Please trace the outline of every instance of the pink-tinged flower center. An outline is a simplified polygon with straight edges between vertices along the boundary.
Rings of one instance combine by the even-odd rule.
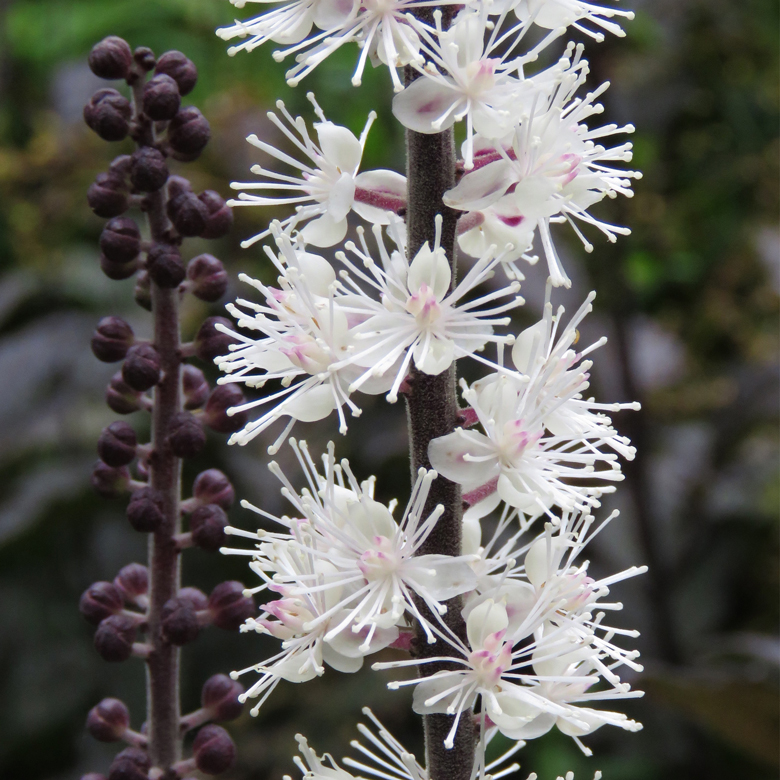
[[[272,635],[283,640],[288,639],[302,631],[304,624],[312,620],[314,616],[303,604],[299,599],[289,598],[281,598],[261,606],[263,610],[277,619],[276,622],[263,619],[256,621],[261,625]]]
[[[467,90],[469,95],[473,97],[490,90],[495,86],[495,72],[497,67],[500,63],[500,59],[494,58],[489,58],[469,63],[466,68]]]
[[[415,317],[420,327],[424,328],[436,322],[439,318],[441,314],[441,308],[438,300],[433,291],[426,283],[422,283],[418,291],[410,296],[406,304],[406,310]]]
[[[310,374],[317,374],[327,369],[330,362],[330,355],[310,337],[302,336],[294,336],[285,339],[286,346],[280,347],[280,352],[286,356],[293,364]]]
[[[401,560],[391,541],[386,536],[375,536],[373,540],[374,546],[362,553],[357,566],[367,581],[373,581],[385,579],[397,571]]]
[[[494,687],[500,680],[503,674],[511,664],[511,644],[501,642],[506,632],[502,630],[487,637],[483,648],[472,652],[469,656],[468,661],[481,686],[488,688]]]
[[[504,426],[500,443],[501,458],[512,464],[523,456],[527,449],[535,444],[541,438],[542,432],[533,432],[526,430],[524,420],[520,419],[507,422]]]

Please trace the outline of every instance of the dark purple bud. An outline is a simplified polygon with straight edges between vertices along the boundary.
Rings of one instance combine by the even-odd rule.
[[[134,343],[134,334],[130,325],[120,317],[110,316],[101,319],[98,323],[91,341],[91,346],[93,353],[100,361],[109,363],[124,360],[128,350]]]
[[[141,401],[141,393],[133,389],[123,380],[121,372],[117,372],[112,378],[106,390],[106,402],[110,409],[119,414],[130,414],[143,408]]]
[[[138,269],[138,262],[132,261],[128,263],[122,263],[111,260],[104,255],[100,255],[100,267],[104,274],[110,279],[116,281],[122,281],[134,275]]]
[[[131,616],[122,614],[115,614],[103,620],[99,625],[94,637],[94,644],[97,651],[104,660],[111,662],[121,662],[127,660],[132,654],[132,646],[135,641],[137,632],[137,623]]]
[[[243,686],[238,682],[223,674],[216,674],[209,678],[203,685],[201,697],[202,706],[212,712],[214,720],[223,721],[233,720],[240,716],[244,705],[238,701],[238,696],[244,692]]]
[[[109,166],[109,173],[123,183],[128,182],[130,171],[132,164],[132,156],[125,154],[116,157]]]
[[[227,410],[240,406],[246,400],[240,388],[234,382],[216,387],[209,398],[205,407],[203,421],[213,430],[220,433],[232,433],[243,428],[247,421],[249,415],[245,410],[229,415]]]
[[[112,499],[121,497],[129,489],[130,474],[126,467],[114,468],[98,460],[94,467],[91,478],[91,482],[92,486],[97,493],[103,497]]]
[[[195,366],[186,363],[182,368],[182,388],[184,399],[184,408],[187,410],[193,410],[202,407],[208,399],[210,392],[210,387],[202,371]]]
[[[81,776],[80,780],[107,780],[106,776],[98,773],[89,773]]]
[[[217,324],[232,329],[232,323],[224,317],[206,317],[194,338],[195,355],[205,362],[213,362],[214,358],[229,354],[229,345],[237,342],[234,337],[217,329]]]
[[[193,485],[193,496],[202,504],[216,504],[226,510],[233,504],[235,497],[235,491],[227,476],[221,471],[217,469],[210,469],[198,474]]]
[[[100,237],[100,247],[104,256],[115,263],[128,263],[137,257],[141,248],[141,235],[137,224],[133,219],[125,217],[118,217],[109,221],[105,226]]]
[[[98,453],[103,462],[114,467],[120,467],[130,464],[134,459],[136,454],[137,438],[134,430],[128,423],[121,421],[115,421],[102,430],[97,446]]]
[[[185,411],[177,414],[171,419],[168,439],[172,451],[178,458],[189,458],[194,457],[201,452],[206,443],[206,435],[200,422],[191,414]]]
[[[208,608],[213,624],[224,630],[231,631],[237,630],[247,619],[255,614],[255,606],[252,598],[243,594],[244,588],[242,583],[235,581],[227,581],[216,586],[210,595],[208,603]]]
[[[221,261],[209,254],[202,254],[189,261],[187,268],[187,278],[192,284],[191,291],[195,296],[204,301],[212,303],[217,301],[225,294],[228,284],[228,276]]]
[[[226,536],[224,530],[229,523],[224,510],[218,504],[206,504],[195,509],[190,516],[189,525],[193,543],[202,549],[212,552],[218,551],[226,543]]]
[[[146,83],[143,90],[143,109],[145,114],[154,121],[167,121],[173,118],[179,110],[181,99],[176,81],[166,74],[158,74]]]
[[[144,146],[133,153],[130,175],[131,183],[136,190],[142,192],[153,192],[159,190],[168,179],[169,173],[164,155],[154,147]]]
[[[164,639],[171,644],[178,646],[182,646],[196,639],[200,631],[200,627],[195,607],[189,599],[178,597],[167,601],[161,610],[161,626]]]
[[[233,764],[235,757],[235,745],[226,730],[214,724],[208,724],[201,728],[194,739],[192,748],[197,768],[206,775],[217,775],[229,769]]]
[[[153,51],[147,47],[137,47],[133,54],[133,58],[138,66],[147,72],[153,69],[156,63],[156,59]]]
[[[190,160],[196,158],[207,144],[210,138],[210,127],[208,122],[198,109],[192,105],[180,109],[168,126],[168,142],[177,159]]]
[[[86,724],[87,729],[92,737],[101,742],[114,742],[121,739],[129,727],[129,711],[125,704],[120,700],[113,698],[106,698],[90,710],[87,717]]]
[[[110,766],[108,780],[146,780],[151,766],[151,761],[146,751],[140,748],[132,747],[128,747],[116,755]]]
[[[129,131],[129,124],[132,114],[132,108],[130,102],[115,89],[106,88],[97,91],[85,106],[83,112],[85,122],[101,139],[112,142],[124,140]]]
[[[196,611],[201,611],[206,610],[208,603],[208,598],[200,589],[193,587],[184,587],[179,590],[178,599],[190,601]]]
[[[146,270],[142,270],[137,277],[134,289],[134,301],[140,306],[150,312],[152,311],[151,282],[148,272]]]
[[[175,288],[185,279],[186,270],[177,247],[170,244],[154,243],[148,254],[147,267],[150,278],[159,286],[165,288]]]
[[[160,356],[153,345],[145,343],[140,343],[133,346],[129,349],[122,367],[122,376],[125,382],[132,388],[141,392],[145,391],[156,385],[160,378],[161,369]]]
[[[88,63],[93,73],[99,77],[108,80],[126,79],[133,62],[132,52],[127,42],[122,38],[115,36],[108,36],[94,46],[89,54]]]
[[[87,195],[88,204],[96,215],[104,218],[117,217],[126,211],[129,205],[128,198],[124,182],[115,175],[108,173],[100,173],[88,190]]]
[[[208,216],[204,230],[200,234],[201,237],[207,239],[214,239],[219,238],[227,234],[233,225],[233,214],[232,210],[218,193],[212,190],[206,190],[197,197],[205,204],[208,210]]]
[[[94,583],[87,588],[82,595],[79,602],[79,610],[86,620],[94,625],[100,624],[102,620],[121,611],[124,606],[122,594],[115,584],[108,582],[101,581]]]
[[[134,530],[143,533],[152,533],[158,530],[164,521],[163,498],[160,492],[150,487],[144,487],[134,491],[126,510],[127,519]]]
[[[181,95],[186,95],[193,89],[197,81],[197,69],[193,62],[180,52],[175,50],[171,50],[163,54],[158,61],[155,70],[157,74],[166,74],[174,79],[178,86]]]
[[[149,581],[148,570],[146,566],[138,563],[132,563],[123,567],[117,574],[114,580],[114,584],[119,590],[126,601],[133,602],[140,596],[146,595],[148,591]]]
[[[174,199],[183,193],[192,192],[192,187],[190,181],[184,177],[176,175],[173,175],[168,178],[167,189],[169,199]]]
[[[167,213],[178,232],[182,235],[190,237],[199,235],[205,227],[208,216],[208,209],[193,192],[184,192],[167,202]]]

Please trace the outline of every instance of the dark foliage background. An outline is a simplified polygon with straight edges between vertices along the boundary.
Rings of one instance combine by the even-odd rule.
[[[602,204],[598,212],[635,230],[614,247],[599,241],[591,257],[568,243],[568,264],[576,273],[573,291],[559,297],[571,308],[594,286],[600,297],[582,338],[611,337],[596,361],[595,390],[602,399],[641,399],[643,412],[622,415],[619,424],[640,450],[615,503],[624,513],[591,554],[598,571],[647,562],[651,573],[621,587],[622,625],[641,627],[646,697],[629,708],[646,726],[638,736],[602,730],[589,739],[596,756],[586,760],[569,740],[553,733],[527,747],[522,777],[533,769],[545,780],[572,768],[584,780],[599,767],[607,780],[768,780],[778,773],[778,592],[777,317],[780,286],[778,216],[778,7],[772,0],[644,0],[626,38],[589,48],[596,79],[611,79],[606,120],[636,123],[636,165],[646,173],[633,200]],[[282,95],[292,110],[306,111],[305,91],[313,88],[329,116],[359,130],[370,107],[380,112],[367,149],[367,166],[401,167],[402,135],[390,116],[387,74],[370,72],[361,91],[349,86],[354,50],[328,61],[304,87],[290,91],[268,50],[230,59],[212,30],[232,20],[232,6],[218,0],[6,0],[0,3],[0,714],[0,776],[6,780],[67,779],[106,769],[113,751],[83,734],[84,714],[99,698],[113,694],[129,702],[137,728],[143,718],[143,674],[140,662],[111,666],[99,660],[91,647],[92,630],[77,614],[78,595],[94,579],[111,579],[121,564],[145,558],[144,540],[128,529],[121,504],[96,498],[88,484],[97,435],[114,418],[101,399],[113,367],[97,363],[88,349],[89,335],[99,317],[112,313],[127,317],[141,334],[148,333],[148,318],[132,304],[132,282],[110,283],[98,270],[97,240],[102,223],[86,208],[85,188],[123,146],[100,142],[81,122],[81,107],[99,83],[85,64],[92,43],[111,33],[156,50],[181,49],[198,64],[202,78],[191,98],[212,122],[213,141],[199,163],[187,167],[197,187],[228,192],[228,181],[245,179],[254,155],[242,139],[251,131],[278,141],[264,113]],[[282,685],[256,721],[246,716],[232,726],[240,756],[230,780],[275,779],[292,770],[293,734],[300,729],[319,750],[345,753],[362,705],[369,704],[412,748],[420,742],[405,696],[385,691],[381,674],[329,674],[305,686]],[[408,491],[403,408],[378,404],[368,409],[339,445],[364,474],[378,472],[382,495],[404,498]],[[267,650],[260,639],[213,631],[185,650],[183,690],[187,707],[195,707],[204,677],[258,661]],[[186,468],[188,481],[203,467],[220,466],[234,478],[239,495],[277,511],[283,506],[266,468],[265,442],[231,450],[215,435],[203,456]],[[216,248],[232,273],[269,274],[259,249],[241,251],[237,244],[271,216],[256,210],[239,210],[233,234]],[[241,561],[194,551],[185,554],[186,582],[208,589],[224,578],[250,578]],[[539,316],[543,268],[528,270],[526,318]],[[192,333],[207,308],[191,303],[185,311],[185,334]],[[334,432],[311,428],[299,433],[323,441]],[[246,512],[232,510],[232,523],[252,525]]]

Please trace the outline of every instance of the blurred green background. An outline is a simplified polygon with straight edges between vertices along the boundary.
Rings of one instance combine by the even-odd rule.
[[[643,0],[626,38],[588,47],[595,80],[611,80],[605,120],[637,125],[635,166],[645,171],[632,200],[599,204],[593,212],[634,229],[614,247],[598,240],[589,257],[563,228],[558,233],[575,287],[558,298],[571,308],[593,287],[600,295],[582,336],[611,338],[596,358],[593,387],[601,400],[640,399],[643,412],[618,415],[618,426],[640,450],[614,502],[624,513],[590,553],[597,572],[646,562],[651,573],[614,590],[626,607],[619,624],[639,628],[646,673],[634,684],[648,693],[628,708],[646,727],[637,736],[603,729],[587,740],[596,756],[587,760],[570,740],[551,733],[522,752],[522,779],[533,769],[544,780],[574,768],[577,780],[589,780],[599,768],[607,780],[766,780],[778,777],[778,328],[778,5],[772,0]],[[145,542],[126,525],[123,503],[98,499],[88,486],[97,435],[115,416],[102,404],[104,386],[116,367],[97,363],[87,345],[96,320],[110,313],[127,317],[142,336],[149,333],[148,316],[132,303],[132,282],[112,283],[99,272],[97,242],[102,222],[87,209],[85,192],[92,178],[127,146],[102,143],[83,126],[80,109],[100,83],[85,66],[91,44],[111,33],[156,50],[180,49],[196,62],[202,76],[190,98],[211,121],[213,140],[199,162],[184,167],[196,186],[228,193],[228,181],[246,179],[255,156],[243,139],[250,132],[278,141],[264,113],[281,96],[294,111],[306,112],[305,91],[313,89],[329,117],[359,131],[370,108],[380,112],[367,148],[366,167],[402,167],[402,134],[390,116],[387,73],[369,72],[360,91],[349,86],[355,48],[329,60],[300,89],[289,90],[268,49],[230,59],[212,30],[233,20],[234,9],[222,0],[6,0],[0,4],[0,759],[2,780],[68,779],[107,768],[115,749],[94,742],[82,731],[86,711],[103,696],[120,696],[130,705],[135,728],[144,717],[142,664],[106,665],[93,652],[91,628],[77,614],[78,595],[95,579],[112,579],[120,565],[145,558]],[[329,673],[307,686],[281,685],[257,719],[245,716],[230,727],[240,749],[230,780],[277,779],[292,770],[293,733],[303,730],[317,749],[344,755],[362,706],[369,703],[408,746],[420,750],[419,728],[403,694],[386,692],[381,673]],[[366,474],[377,472],[382,496],[408,495],[403,408],[371,404],[338,446]],[[186,467],[186,485],[202,469],[217,465],[233,477],[239,494],[273,511],[283,510],[278,491],[265,468],[267,441],[230,449],[214,434],[205,453]],[[186,708],[195,708],[204,677],[260,660],[270,649],[261,639],[212,631],[184,650],[183,689]],[[239,241],[267,223],[271,212],[244,208],[229,239],[208,246],[236,274],[270,275],[259,248],[239,250]],[[241,561],[194,551],[185,554],[185,580],[206,590],[224,578],[251,580]],[[544,270],[528,269],[526,321],[539,316]],[[184,335],[191,335],[204,315],[221,311],[190,303],[185,310]],[[303,425],[298,434],[324,442],[333,429]],[[232,523],[252,526],[246,512],[233,508]],[[207,248],[190,240],[187,257]]]

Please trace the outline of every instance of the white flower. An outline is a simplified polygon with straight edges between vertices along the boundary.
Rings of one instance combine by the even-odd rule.
[[[586,22],[622,38],[626,34],[617,23],[610,21],[615,16],[631,20],[635,17],[633,12],[598,5],[582,0],[509,0],[517,17],[525,22],[531,22],[548,29],[555,29],[571,26],[601,42],[604,38],[603,34],[586,26]]]
[[[605,197],[632,196],[631,180],[642,177],[638,172],[615,169],[606,164],[616,161],[630,162],[632,145],[627,143],[611,148],[602,147],[596,140],[619,133],[633,132],[633,127],[609,125],[589,131],[584,122],[589,116],[602,112],[603,107],[594,101],[608,88],[607,83],[580,99],[573,97],[587,76],[587,63],[580,58],[581,48],[570,46],[551,88],[537,90],[540,97],[522,116],[510,139],[496,144],[491,151],[486,140],[480,140],[478,166],[445,195],[444,202],[451,207],[467,212],[482,212],[482,219],[460,235],[460,244],[465,251],[499,241],[506,242],[509,234],[514,233],[515,259],[530,249],[533,234],[538,230],[555,286],[570,284],[551,239],[550,223],[568,221],[589,252],[593,248],[574,223],[574,219],[599,228],[611,242],[631,231],[596,220],[587,210]],[[549,81],[551,74],[539,74]]]
[[[301,231],[304,242],[320,247],[330,247],[344,239],[347,229],[347,216],[351,210],[372,224],[388,224],[391,214],[405,205],[406,179],[401,175],[388,170],[376,170],[358,173],[367,135],[377,114],[371,112],[359,140],[346,128],[328,121],[310,92],[309,98],[320,121],[314,124],[319,143],[313,141],[302,117],[292,118],[281,100],[276,102],[286,124],[272,111],[267,116],[307,159],[301,162],[253,135],[246,139],[262,151],[300,172],[299,176],[279,173],[255,164],[251,171],[264,178],[259,182],[232,183],[231,188],[243,190],[237,198],[228,202],[232,206],[295,205],[295,213],[280,222],[287,232],[306,222]],[[246,248],[267,237],[271,232],[270,228],[241,243]],[[258,191],[280,195],[251,194]]]
[[[563,308],[553,317],[548,293],[544,319],[518,336],[511,354],[518,373],[503,370],[469,385],[461,380],[464,395],[485,433],[462,428],[432,441],[429,447],[430,462],[444,476],[464,486],[464,500],[470,503],[478,517],[491,512],[501,500],[530,516],[538,515],[555,505],[567,510],[599,506],[598,497],[615,489],[601,483],[623,480],[616,452],[630,460],[635,455],[626,438],[619,436],[602,410],[637,408],[637,404],[598,404],[581,396],[588,385],[589,361],[580,362],[585,355],[604,343],[603,339],[579,353],[570,348],[578,337],[576,326],[591,309],[592,293],[561,334],[557,334]]]

